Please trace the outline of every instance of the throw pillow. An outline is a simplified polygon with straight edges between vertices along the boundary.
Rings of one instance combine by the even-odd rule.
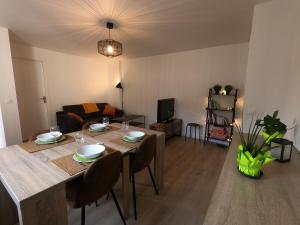
[[[114,117],[116,112],[116,108],[108,104],[107,104],[104,109],[103,114],[104,115],[108,115]]]
[[[96,103],[83,103],[82,105],[86,114],[97,112],[99,112],[99,109]]]
[[[69,112],[68,111],[67,115],[75,119],[82,124],[84,121],[80,116],[75,113]]]

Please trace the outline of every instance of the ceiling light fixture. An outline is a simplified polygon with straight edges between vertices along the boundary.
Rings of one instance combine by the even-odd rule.
[[[121,55],[122,55],[122,45],[121,43],[110,38],[110,30],[112,30],[114,26],[115,25],[111,22],[107,22],[106,27],[108,28],[109,32],[109,38],[107,39],[102,40],[98,41],[98,53],[108,57],[115,57]]]

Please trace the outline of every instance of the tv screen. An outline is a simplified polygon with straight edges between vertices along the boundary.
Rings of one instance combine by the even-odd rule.
[[[171,98],[167,99],[162,99],[158,100],[157,120],[158,124],[159,123],[165,122],[173,118],[174,114],[174,106],[175,100],[174,98]]]

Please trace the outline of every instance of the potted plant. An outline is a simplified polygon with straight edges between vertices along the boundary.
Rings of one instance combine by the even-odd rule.
[[[270,149],[271,149],[269,145],[264,142],[260,143],[258,142],[258,138],[260,133],[263,128],[260,124],[260,120],[257,120],[254,124],[252,119],[249,129],[248,134],[244,134],[240,125],[236,125],[240,139],[241,143],[238,147],[237,161],[238,167],[239,172],[244,175],[251,178],[259,179],[262,175],[262,167],[266,164],[271,162],[275,159],[271,155]]]
[[[226,90],[226,95],[229,95],[230,93],[233,89],[234,88],[230,85],[226,85],[224,88],[225,92]]]
[[[277,109],[275,112],[274,110],[273,116],[267,115],[263,118],[265,119],[259,121],[259,126],[263,127],[262,131],[262,135],[264,139],[266,144],[269,144],[273,139],[278,138],[283,138],[285,134],[287,131],[287,126],[279,120],[281,119],[277,117],[279,112]]]
[[[215,94],[219,94],[220,90],[221,92],[222,86],[218,84],[217,84],[213,86],[213,88],[215,92]]]

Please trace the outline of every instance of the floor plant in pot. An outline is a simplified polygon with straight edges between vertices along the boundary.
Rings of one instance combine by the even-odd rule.
[[[262,175],[262,167],[267,164],[273,161],[274,159],[271,154],[270,150],[270,146],[263,141],[259,142],[259,136],[263,128],[260,124],[260,120],[256,120],[256,123],[252,120],[248,130],[248,134],[244,134],[242,129],[240,125],[236,124],[236,125],[240,139],[240,144],[238,147],[237,161],[238,167],[239,172],[244,175],[251,178],[259,179]]]
[[[276,110],[271,117],[271,115],[266,115],[263,120],[260,120],[259,122],[259,126],[263,127],[262,131],[262,135],[264,139],[266,144],[269,144],[273,139],[278,138],[283,138],[285,134],[287,131],[287,126],[279,120],[281,119],[277,117],[279,112],[280,111]]]

